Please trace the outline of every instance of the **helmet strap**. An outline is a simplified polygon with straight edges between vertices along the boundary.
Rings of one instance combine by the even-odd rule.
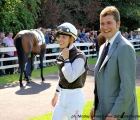
[[[70,42],[67,47],[68,49],[70,45]]]
[[[69,48],[71,40],[72,35],[71,37],[70,35],[69,43],[67,47],[68,48]]]

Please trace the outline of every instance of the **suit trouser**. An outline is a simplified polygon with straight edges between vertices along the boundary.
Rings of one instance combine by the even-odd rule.
[[[81,88],[77,88],[79,89],[72,89],[74,90],[66,89],[62,89],[60,94],[59,99],[55,107],[53,115],[52,120],[81,120],[82,114],[83,109],[85,102],[84,96]]]
[[[95,120],[105,120],[105,116],[102,115],[101,108],[100,104],[98,102],[97,110],[95,110]]]
[[[117,116],[117,120],[138,120],[138,115],[134,115],[133,116],[132,111],[135,111],[133,110],[129,112],[129,114],[128,112],[126,116],[125,114],[123,118],[122,119],[120,114],[118,118]],[[95,120],[105,120],[106,116],[105,116],[102,114],[100,105],[98,105],[98,107],[96,111],[95,112]],[[135,108],[134,107],[134,109],[135,109]]]

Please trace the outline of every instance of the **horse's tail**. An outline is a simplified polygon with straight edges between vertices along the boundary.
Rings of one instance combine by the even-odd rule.
[[[22,40],[21,36],[19,37],[17,37],[15,43],[16,41],[16,45],[15,46],[17,50],[18,58],[19,66],[22,72],[24,70],[26,57],[25,58],[25,54],[22,44]]]

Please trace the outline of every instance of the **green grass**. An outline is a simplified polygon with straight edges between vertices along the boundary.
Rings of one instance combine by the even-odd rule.
[[[85,105],[84,107],[82,120],[89,120],[90,118],[89,114],[91,109],[93,105],[93,101],[88,101]],[[92,93],[91,92],[91,94],[92,94]]]
[[[93,101],[89,101],[85,104],[83,112],[83,116],[82,120],[89,120],[89,114],[93,104]],[[51,120],[52,116],[52,112],[50,113],[48,113],[41,116],[38,116],[33,118],[27,119],[30,120]],[[136,89],[137,98],[138,106],[138,114],[140,117],[140,87],[139,87],[137,88]]]
[[[137,87],[136,92],[138,105],[138,114],[140,117],[140,87]],[[138,119],[140,120],[140,118]]]
[[[29,120],[52,120],[52,112],[45,114],[41,116],[36,117],[28,119]]]
[[[18,73],[19,74],[8,75],[0,77],[0,85],[7,84],[5,83],[17,82],[19,80],[20,74]],[[45,76],[46,75],[54,73],[58,71],[57,66],[53,66],[49,67],[43,68],[43,72]],[[38,70],[33,70],[32,74],[32,78],[35,78],[40,77],[40,69],[36,69]]]
[[[17,82],[19,80],[20,74],[18,73],[19,74],[8,75],[0,77],[0,85],[7,84],[5,83]],[[54,73],[58,71],[57,66],[52,66],[44,68],[43,67],[43,71],[44,75],[48,75]],[[36,69],[38,70],[33,70],[32,74],[32,78],[35,78],[40,77],[40,69]],[[88,63],[91,64],[95,64],[97,59],[95,58],[91,59],[88,59]]]
[[[135,53],[137,54],[135,55],[140,55],[140,51]]]
[[[89,58],[88,60],[88,64],[95,64],[97,60],[97,58]]]

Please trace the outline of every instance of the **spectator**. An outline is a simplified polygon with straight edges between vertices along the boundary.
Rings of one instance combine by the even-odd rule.
[[[51,37],[51,29],[49,27],[46,31],[46,35],[45,40],[46,40],[46,44],[51,44],[50,35]],[[51,53],[51,49],[46,49],[46,53]],[[51,66],[51,64],[50,63],[46,63],[47,66]],[[49,55],[47,58],[46,56],[46,60],[49,60],[50,59]]]
[[[97,57],[98,59],[98,50],[99,52],[98,43],[98,38],[97,37],[100,32],[101,31],[94,31],[94,39],[93,40],[95,44],[95,46]]]
[[[131,40],[135,39],[135,35],[133,31],[130,31],[129,36],[128,34],[128,39]]]
[[[52,29],[51,34],[54,38],[54,41],[56,41],[56,37],[55,30],[53,30]]]
[[[13,36],[13,32],[8,32],[6,39],[5,37],[5,42],[8,47],[14,47],[14,42],[12,38]],[[10,51],[12,52],[6,52],[4,56],[4,58],[14,57],[14,51]],[[5,69],[5,73],[8,74],[13,74],[14,72],[14,68],[7,68],[9,69]],[[5,61],[4,64],[5,65],[13,65],[14,63],[14,61],[12,60],[7,60],[9,61]]]
[[[0,34],[0,48],[5,47],[6,47],[5,40],[4,41],[5,35],[4,31],[3,33],[2,31]],[[0,76],[2,76],[6,74],[2,71],[4,70],[0,70]],[[3,56],[3,53],[0,53],[0,58],[4,57]],[[4,63],[0,62],[0,66],[4,65],[2,64]]]
[[[46,44],[50,44],[50,40],[49,37],[50,39],[51,29],[47,29],[45,34],[47,34],[45,36]]]
[[[51,44],[55,44],[56,42],[56,41],[53,35],[50,35],[50,42]],[[58,48],[51,48],[53,49],[49,49],[51,50],[50,53],[56,53],[57,49]],[[57,64],[55,62],[52,62],[48,64],[52,66],[55,65]],[[55,59],[57,57],[55,56],[50,56],[50,59]]]
[[[92,52],[91,50],[90,54],[94,54],[94,31],[91,31],[90,34],[89,38],[91,43],[93,43],[91,47],[90,45],[90,49],[92,49]]]
[[[88,34],[87,32],[83,38],[84,42],[88,43],[92,42],[90,40],[90,33],[88,31]]]
[[[5,33],[4,32],[0,32],[0,47],[6,47],[5,38]]]
[[[32,73],[31,66],[31,54],[29,54],[28,59],[26,66],[26,70],[25,68],[26,72],[26,74],[30,81],[31,79],[31,71]],[[27,80],[25,77],[25,76],[24,74],[24,79]]]
[[[125,32],[125,37],[127,40],[129,35],[128,32]]]
[[[85,35],[85,29],[83,29],[81,34],[80,35],[82,39]]]
[[[0,32],[0,43],[5,43],[4,37],[5,39],[5,33],[4,32]]]
[[[44,28],[40,27],[39,29],[43,34],[45,39],[45,32],[46,32]],[[43,67],[46,67],[46,63],[43,63]],[[46,57],[44,56],[43,60],[46,60]],[[40,64],[36,67],[39,68],[40,68]],[[39,56],[38,58],[37,56],[37,60],[40,60]],[[46,53],[46,49],[44,52]],[[45,55],[45,54],[44,53],[44,55]]]
[[[92,43],[93,43],[94,39],[94,31],[90,31],[90,35],[89,38]]]
[[[77,37],[75,41],[75,43],[80,43],[81,37],[80,33],[81,35],[81,33],[80,29],[77,29]]]
[[[140,40],[140,32],[137,32],[136,35],[136,39]]]
[[[99,32],[95,31],[94,32],[94,38],[95,38],[99,35],[97,33]]]
[[[77,29],[77,35],[81,40],[81,30],[79,29]]]
[[[90,32],[86,33],[84,37],[83,36],[84,43],[90,43],[90,39],[89,36],[90,38],[90,33],[88,33]],[[84,50],[86,50],[89,49],[85,46],[84,45],[82,49]],[[86,56],[88,53],[89,52],[85,52]]]
[[[77,36],[76,41],[75,39],[75,43],[80,43],[81,39]]]

